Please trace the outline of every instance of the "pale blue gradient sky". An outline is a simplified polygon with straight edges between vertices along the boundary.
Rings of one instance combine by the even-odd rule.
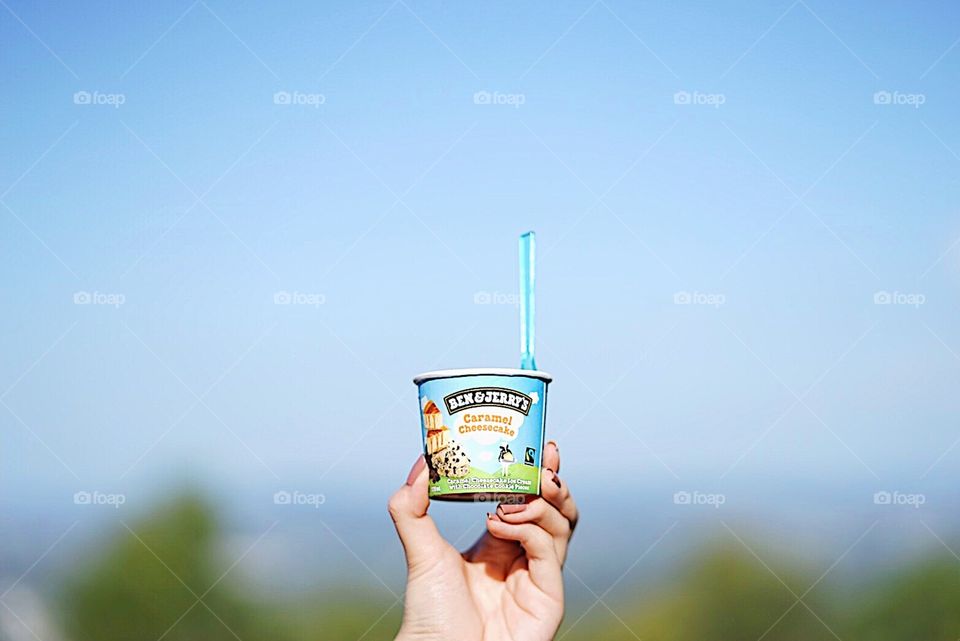
[[[353,3],[101,2],[55,3],[6,0],[0,11],[0,250],[2,257],[0,340],[0,424],[7,506],[42,493],[44,510],[66,509],[77,488],[128,492],[133,505],[170,481],[196,477],[259,498],[279,487],[317,488],[335,511],[360,495],[385,495],[404,474],[420,444],[412,375],[435,367],[514,366],[518,360],[516,308],[476,304],[475,292],[516,292],[516,236],[529,228],[539,233],[538,364],[554,374],[547,433],[562,436],[566,474],[587,497],[623,487],[658,488],[665,506],[676,489],[722,489],[746,512],[768,496],[817,491],[822,505],[850,488],[927,490],[930,510],[947,510],[957,499],[937,489],[957,485],[960,361],[960,249],[958,88],[960,7],[951,3],[691,3]],[[874,305],[877,290],[923,294],[923,306]],[[123,294],[121,308],[72,303],[76,291]],[[73,104],[77,91],[124,94],[121,107]],[[323,94],[321,107],[274,104],[276,91]],[[923,94],[923,106],[876,105],[875,91]],[[274,305],[279,290],[323,295],[319,307]],[[677,91],[723,95],[722,107],[674,104]],[[678,291],[723,295],[721,307],[673,304]],[[481,90],[524,96],[521,107],[474,104]],[[763,508],[798,512],[804,504],[782,499]]]

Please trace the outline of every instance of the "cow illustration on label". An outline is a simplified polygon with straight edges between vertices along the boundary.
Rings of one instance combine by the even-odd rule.
[[[505,443],[500,446],[500,452],[498,460],[501,466],[501,475],[505,477],[509,476],[509,467],[515,460],[513,453],[511,451],[508,443]]]

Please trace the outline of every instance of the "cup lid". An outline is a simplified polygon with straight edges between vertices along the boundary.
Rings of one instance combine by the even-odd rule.
[[[505,368],[464,368],[462,369],[451,369],[430,371],[418,375],[413,378],[414,384],[419,385],[426,381],[444,378],[451,378],[471,376],[493,375],[498,376],[511,376],[533,378],[541,380],[548,383],[552,382],[553,378],[551,374],[538,370],[528,370]]]

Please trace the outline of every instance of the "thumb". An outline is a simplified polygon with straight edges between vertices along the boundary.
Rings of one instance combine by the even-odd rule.
[[[409,567],[436,557],[438,549],[443,546],[444,541],[432,519],[427,514],[429,503],[427,488],[428,474],[424,457],[420,455],[411,469],[406,483],[391,496],[388,503],[388,509],[404,549]]]

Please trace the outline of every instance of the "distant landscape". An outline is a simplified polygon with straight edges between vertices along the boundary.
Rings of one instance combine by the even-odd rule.
[[[3,586],[10,608],[0,613],[0,640],[33,639],[31,631],[47,630],[43,641],[138,641],[205,639],[308,641],[324,639],[391,639],[399,624],[402,592],[402,558],[396,545],[377,554],[362,536],[351,535],[357,524],[316,511],[298,513],[295,519],[265,521],[266,531],[241,537],[232,534],[213,498],[190,490],[129,517],[105,516],[93,541],[64,541],[61,553],[49,557],[69,561],[59,567],[38,569],[16,584]],[[960,628],[960,561],[947,548],[960,549],[959,537],[915,543],[913,554],[891,561],[876,542],[884,537],[883,517],[872,522],[827,564],[825,555],[802,549],[813,540],[809,533],[764,545],[736,518],[702,520],[702,528],[688,518],[669,520],[662,514],[650,520],[663,530],[634,527],[636,545],[628,548],[613,535],[607,548],[588,539],[602,538],[604,528],[588,527],[583,542],[575,538],[566,581],[570,604],[559,639],[661,639],[673,641],[766,639],[775,640],[954,640]],[[437,516],[446,530],[455,531],[465,524],[462,548],[481,530],[468,524],[478,510],[460,505]],[[283,565],[272,566],[276,548],[298,540],[304,563],[297,576],[282,577]],[[592,564],[613,553],[618,561],[598,571]],[[384,513],[376,526],[381,543],[389,526]],[[607,513],[607,528],[617,526]]]

